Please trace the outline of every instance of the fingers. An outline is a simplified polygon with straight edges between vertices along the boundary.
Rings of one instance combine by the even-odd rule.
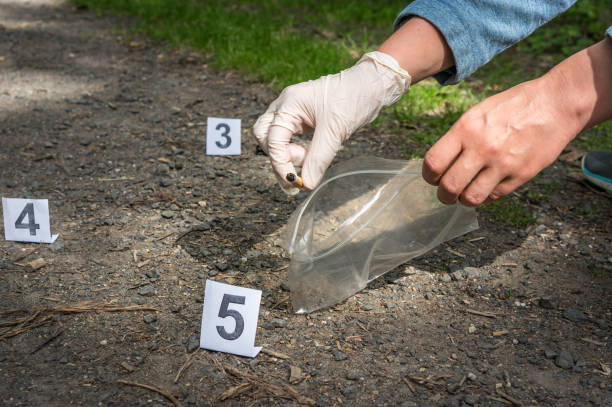
[[[268,154],[268,136],[269,130],[271,125],[274,120],[276,109],[276,101],[274,101],[268,108],[265,113],[260,116],[257,120],[253,126],[252,131],[253,134],[256,138],[261,148]]]
[[[493,168],[485,168],[478,173],[478,174],[472,181],[461,193],[459,197],[460,202],[466,206],[470,206],[471,207],[479,205],[490,199],[489,197],[495,195],[492,195],[502,180],[503,177]]]
[[[437,195],[439,200],[445,204],[452,204],[456,202],[459,197],[470,183],[476,178],[483,168],[482,162],[470,155],[465,153],[455,159],[450,168],[446,170],[438,182],[438,190]]]
[[[309,190],[313,189],[320,183],[323,176],[335,156],[341,145],[341,137],[339,137],[329,134],[330,130],[324,126],[319,125],[315,130],[312,141],[306,154],[302,170],[302,176],[304,187]]]
[[[432,185],[438,185],[442,177],[461,153],[462,147],[460,139],[449,131],[449,132],[434,144],[425,155],[422,170],[422,175],[426,182]]]
[[[267,140],[268,154],[274,170],[278,176],[287,187],[293,186],[286,179],[286,175],[290,173],[297,174],[295,166],[301,166],[304,161],[306,153],[303,147],[290,143],[292,132],[284,127],[272,125],[269,129]]]

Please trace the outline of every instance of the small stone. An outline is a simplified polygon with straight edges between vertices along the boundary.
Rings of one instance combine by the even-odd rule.
[[[430,292],[426,292],[424,295],[424,298],[428,300],[432,299],[433,297],[433,296]]]
[[[108,344],[108,340],[105,339],[99,342],[99,344],[103,346],[109,345]]]
[[[159,182],[160,186],[164,187],[168,187],[174,184],[174,182],[172,179],[168,178],[162,178]]]
[[[165,210],[161,212],[161,216],[166,219],[172,219],[174,217],[174,213],[168,210]]]
[[[583,372],[585,367],[586,367],[586,362],[582,357],[578,356],[576,357],[574,357],[575,363],[572,369],[573,371],[577,373],[581,373]]]
[[[464,276],[462,271],[461,270],[458,270],[453,272],[452,271],[451,276],[452,280],[456,281],[460,281],[464,279]]]
[[[563,317],[574,322],[576,322],[583,321],[587,319],[586,315],[581,311],[577,309],[573,308],[570,307],[565,309],[562,314]]]
[[[155,279],[159,278],[159,275],[157,271],[153,269],[149,270],[148,269],[145,273],[146,277],[147,277],[150,279]]]
[[[450,282],[452,280],[451,276],[447,273],[444,273],[438,276],[438,280],[446,283]]]
[[[151,285],[146,285],[142,287],[141,287],[138,293],[142,296],[153,296],[155,292],[155,290],[153,286]]]
[[[288,292],[290,291],[290,287],[288,283],[286,282],[282,282],[280,286],[283,291],[287,291]]]
[[[279,318],[272,318],[269,323],[269,326],[272,328],[285,328],[287,325],[287,321]]]
[[[57,240],[48,247],[52,250],[50,251],[56,252],[62,250],[65,246],[65,242],[62,240],[59,239]]]
[[[170,172],[170,168],[167,164],[163,163],[159,163],[161,164],[158,164],[154,172],[155,175],[158,176],[168,176]]]
[[[155,314],[148,314],[144,316],[143,319],[145,323],[149,324],[157,321],[157,315]]]
[[[478,396],[473,394],[466,394],[463,401],[467,404],[471,406],[473,406],[477,404],[479,399],[478,400]]]
[[[222,272],[228,269],[228,265],[226,263],[222,263],[218,262],[216,264],[215,262],[215,267],[220,271]]]
[[[352,370],[347,371],[346,375],[346,379],[351,380],[358,380],[360,376],[359,371],[355,369],[350,369]]]
[[[477,331],[476,327],[472,324],[470,324],[468,328],[468,332],[471,334],[475,333]]]
[[[341,390],[342,395],[347,398],[353,398],[357,395],[359,390],[357,386],[352,384],[350,384]]]
[[[470,372],[467,375],[467,379],[469,379],[471,381],[475,381],[477,377],[476,376],[474,373]]]
[[[464,273],[467,279],[476,279],[481,277],[482,275],[480,271],[477,268],[473,267],[465,267],[464,269]]]
[[[574,361],[572,355],[568,352],[564,350],[563,350],[561,351],[560,351],[555,360],[555,365],[556,365],[561,368],[566,369],[571,369],[574,365]]]
[[[63,364],[67,364],[68,362],[68,358],[66,356],[62,356],[59,360],[59,363]]]
[[[534,234],[538,235],[542,235],[546,233],[547,229],[547,228],[545,225],[541,224],[542,225],[538,225],[534,230]]]
[[[187,353],[191,353],[199,348],[200,344],[200,340],[198,336],[199,335],[192,335],[189,339],[187,345]]]
[[[91,142],[89,139],[84,138],[79,141],[80,145],[85,146],[89,146]]]
[[[332,349],[332,354],[335,360],[338,361],[346,360],[348,357],[345,353],[336,349]]]
[[[299,367],[295,366],[290,366],[290,372],[289,383],[292,384],[298,384],[304,377],[302,371]]]
[[[452,394],[456,393],[460,386],[458,383],[452,383],[447,386],[447,391]]]
[[[548,296],[542,296],[538,302],[539,306],[545,309],[555,309],[558,307],[559,301],[556,299],[552,297]]]

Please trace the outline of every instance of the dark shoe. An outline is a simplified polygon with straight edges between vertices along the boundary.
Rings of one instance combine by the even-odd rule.
[[[608,191],[612,191],[612,150],[595,150],[587,153],[582,160],[582,169],[584,174],[588,181]]]

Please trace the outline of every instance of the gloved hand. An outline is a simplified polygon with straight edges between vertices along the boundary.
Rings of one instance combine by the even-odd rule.
[[[338,73],[287,87],[256,122],[252,131],[269,158],[282,186],[289,187],[293,185],[286,180],[287,173],[297,174],[294,166],[302,166],[302,180],[305,188],[311,190],[319,184],[324,174],[343,142],[358,129],[374,120],[382,107],[391,105],[407,92],[410,86],[411,76],[401,68],[394,58],[382,52],[375,51],[366,54],[352,67]],[[290,142],[292,135],[305,133],[310,129],[314,129],[313,139],[307,151],[302,147]]]

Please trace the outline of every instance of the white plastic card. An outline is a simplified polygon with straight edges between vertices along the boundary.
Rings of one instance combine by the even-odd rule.
[[[262,348],[254,346],[261,297],[262,291],[206,280],[200,343],[202,348],[250,357],[255,357]]]
[[[206,147],[206,155],[241,155],[241,119],[233,119],[209,117],[207,120]]]
[[[48,199],[30,199],[8,198],[2,197],[2,203],[4,220],[5,240],[24,242],[53,243],[59,235],[51,235],[48,203]]]

